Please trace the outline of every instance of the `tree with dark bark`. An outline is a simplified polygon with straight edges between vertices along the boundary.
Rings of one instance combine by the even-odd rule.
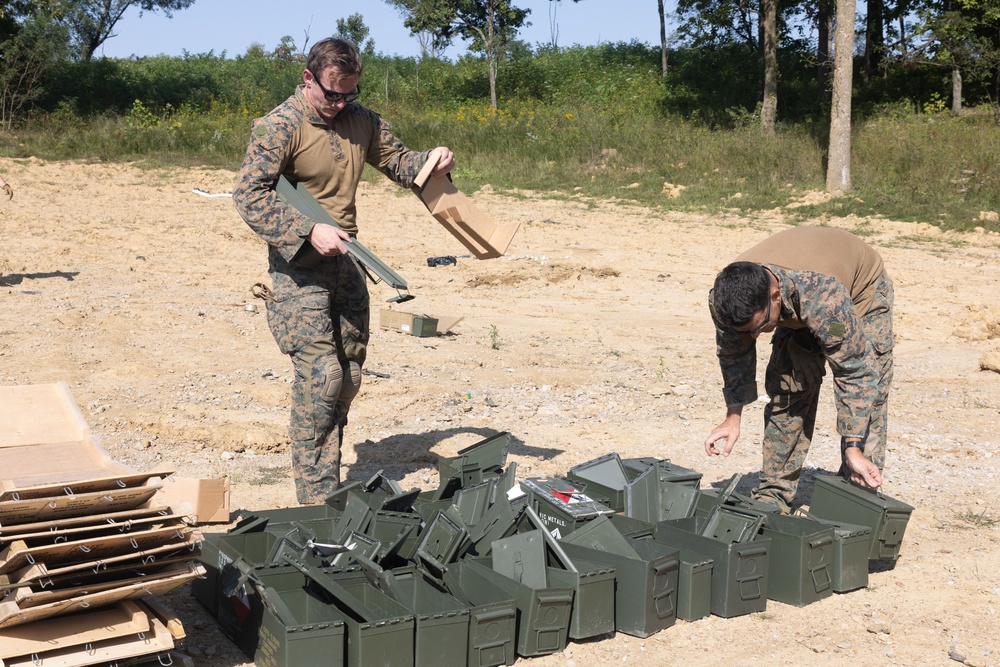
[[[174,11],[185,9],[192,5],[195,0],[65,0],[61,3],[63,15],[71,31],[81,60],[90,60],[98,48],[107,40],[115,36],[114,28],[129,8],[136,7],[142,12],[153,12],[162,11],[169,19]]]
[[[492,108],[497,109],[496,81],[498,61],[506,46],[515,40],[519,28],[531,24],[525,22],[530,10],[516,8],[507,0],[384,0],[389,4],[395,6],[405,18],[404,24],[414,36],[428,31],[434,35],[433,44],[440,49],[447,46],[455,36],[471,41],[470,50],[484,53],[487,62]]]

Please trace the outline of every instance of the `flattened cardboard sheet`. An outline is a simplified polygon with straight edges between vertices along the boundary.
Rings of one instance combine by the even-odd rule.
[[[136,602],[124,601],[114,606],[40,621],[19,627],[0,630],[0,659],[32,655],[73,646],[77,647],[104,640],[150,631],[150,620],[148,614]]]
[[[141,486],[120,488],[76,495],[65,495],[19,500],[0,501],[0,524],[6,528],[16,524],[41,522],[73,517],[90,516],[112,512],[136,509],[150,500],[162,485],[162,481],[154,477]]]
[[[118,662],[144,656],[151,656],[174,649],[174,641],[163,623],[155,618],[151,618],[150,631],[91,643],[86,647],[67,647],[25,656],[16,657],[4,661],[4,667],[37,667],[41,664],[45,667],[82,667],[89,665]]]
[[[130,473],[98,478],[84,477],[88,472],[74,472],[73,476],[80,476],[77,480],[65,480],[52,484],[44,484],[32,486],[20,486],[29,480],[15,478],[14,483],[18,484],[18,488],[5,490],[0,495],[0,501],[42,498],[63,495],[76,495],[104,491],[111,491],[123,488],[137,487],[147,483],[150,478],[157,477],[164,478],[174,473],[173,469],[154,472],[138,473]],[[60,452],[60,456],[66,456],[66,452]],[[36,452],[34,447],[31,452]]]
[[[12,601],[0,602],[0,628],[6,628],[111,604],[126,600],[167,593],[206,573],[204,566],[192,564],[186,571],[155,581],[144,581],[106,591],[79,596],[75,598],[22,609],[18,604]],[[164,632],[170,635],[164,626]]]
[[[56,566],[51,566],[44,563],[37,563],[13,574],[8,578],[17,585],[35,581],[46,582],[78,572],[93,572],[95,575],[115,567],[140,566],[182,555],[197,558],[201,543],[205,540],[200,532],[192,531],[182,539],[178,539],[157,547],[107,558]]]
[[[36,445],[40,443],[56,443],[87,440],[90,436],[90,431],[65,382],[49,384],[6,386],[0,387],[0,449],[5,449]],[[99,458],[105,463],[112,463],[110,457],[101,449],[103,456]]]
[[[192,571],[196,566],[189,557],[186,561],[169,565],[157,572],[143,573],[138,569],[129,576],[124,576],[99,583],[87,583],[70,587],[40,587],[37,591],[34,587],[26,586],[15,589],[6,599],[15,602],[21,610],[55,603],[89,594],[99,593],[142,583],[153,583]]]
[[[85,537],[120,532],[125,533],[147,529],[159,525],[190,525],[194,523],[190,516],[190,505],[185,505],[175,510],[169,507],[151,508],[156,511],[136,510],[120,513],[103,514],[92,517],[85,517],[86,522],[79,522],[75,525],[59,526],[56,521],[31,525],[31,530],[24,530],[24,524],[7,528],[8,535],[0,528],[0,548],[16,541],[21,541],[31,545],[52,544],[80,539]]]
[[[14,541],[0,553],[0,574],[8,574],[19,569],[38,563],[44,563],[48,566],[106,559],[125,554],[132,554],[168,543],[175,539],[183,539],[190,531],[190,526],[178,520],[174,525],[170,525],[127,533],[120,533],[113,535],[104,535],[77,540],[39,546],[32,546],[22,541]]]
[[[68,517],[33,523],[24,523],[6,526],[0,524],[0,546],[7,542],[17,539],[19,535],[45,531],[57,531],[89,526],[98,521],[113,523],[123,523],[133,520],[159,515],[165,517],[173,515],[180,516],[189,516],[192,512],[191,505],[183,503],[175,506],[158,505],[141,507],[136,509],[105,513],[95,516]]]

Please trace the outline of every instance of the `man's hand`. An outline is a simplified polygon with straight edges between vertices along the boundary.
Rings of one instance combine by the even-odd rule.
[[[2,187],[3,191],[7,194],[8,200],[12,200],[14,193],[13,189],[10,185],[5,183]]]
[[[432,176],[439,176],[449,172],[455,167],[455,157],[453,152],[447,147],[438,147],[432,150],[432,154],[436,153],[438,156],[438,161],[434,169],[431,173]]]
[[[741,409],[730,408],[729,412],[725,420],[711,431],[704,443],[706,454],[710,455],[718,455],[729,456],[740,435]],[[725,445],[721,451],[716,447],[716,443],[721,440],[726,440]]]
[[[312,229],[308,237],[308,239],[316,251],[323,256],[333,256],[347,254],[347,248],[345,244],[350,242],[350,235],[341,229],[328,224],[316,223]]]
[[[878,488],[882,483],[881,473],[875,464],[865,457],[861,449],[856,447],[848,447],[845,451],[845,458],[847,466],[852,472],[851,481],[862,486],[873,489]]]

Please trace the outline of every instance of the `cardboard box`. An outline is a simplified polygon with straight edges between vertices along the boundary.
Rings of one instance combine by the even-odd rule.
[[[164,482],[154,499],[157,504],[173,506],[189,503],[193,509],[191,517],[196,524],[213,523],[228,523],[230,519],[230,482],[228,478],[208,478],[204,479],[171,477]]]
[[[471,200],[454,186],[449,175],[430,176],[437,163],[439,157],[433,154],[416,178],[413,189],[432,215],[478,259],[485,259],[499,257],[505,253],[514,235],[519,227],[519,223],[496,224],[475,207]]]
[[[382,329],[398,331],[420,337],[429,337],[437,335],[438,319],[425,315],[419,315],[411,313],[383,309],[380,314],[380,325]]]

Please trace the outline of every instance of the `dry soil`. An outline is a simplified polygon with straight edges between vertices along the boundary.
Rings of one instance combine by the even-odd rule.
[[[504,259],[472,260],[410,193],[381,182],[363,184],[359,194],[361,240],[405,276],[417,298],[403,307],[414,312],[464,318],[446,336],[419,338],[378,329],[379,311],[394,291],[372,287],[373,331],[367,368],[388,377],[366,376],[346,435],[346,476],[358,480],[381,470],[407,487],[435,488],[437,460],[498,431],[510,431],[519,477],[552,475],[605,453],[666,458],[704,473],[704,485],[718,485],[737,472],[750,485],[758,471],[762,403],[747,407],[742,441],[729,459],[707,458],[700,443],[724,414],[706,295],[714,274],[739,251],[789,224],[783,210],[748,217],[656,212],[621,200],[601,201],[542,192],[473,193],[475,203],[495,221],[522,223]],[[14,201],[0,201],[0,383],[18,384],[66,381],[101,442],[115,458],[141,470],[170,462],[181,476],[229,476],[234,510],[282,507],[295,503],[285,434],[291,365],[277,350],[250,287],[266,278],[265,246],[237,216],[228,197],[204,197],[192,192],[228,193],[235,174],[215,169],[148,170],[132,166],[0,159],[0,171],[16,190]],[[890,447],[885,492],[915,507],[897,564],[872,571],[869,588],[798,608],[769,601],[766,613],[681,623],[644,640],[620,634],[571,645],[561,654],[521,662],[541,667],[604,664],[776,664],[887,665],[1000,664],[999,445],[1000,374],[980,365],[1000,348],[1000,312],[996,274],[1000,235],[943,233],[933,226],[880,219],[834,218],[807,221],[861,231],[882,252],[896,288],[896,373],[890,405]],[[227,667],[248,664],[183,589],[168,598],[187,626],[187,648],[200,666]],[[839,459],[831,397],[825,389],[808,474],[835,470]],[[427,267],[428,256],[460,255],[456,266]],[[808,505],[812,484],[801,488],[800,501]]]

